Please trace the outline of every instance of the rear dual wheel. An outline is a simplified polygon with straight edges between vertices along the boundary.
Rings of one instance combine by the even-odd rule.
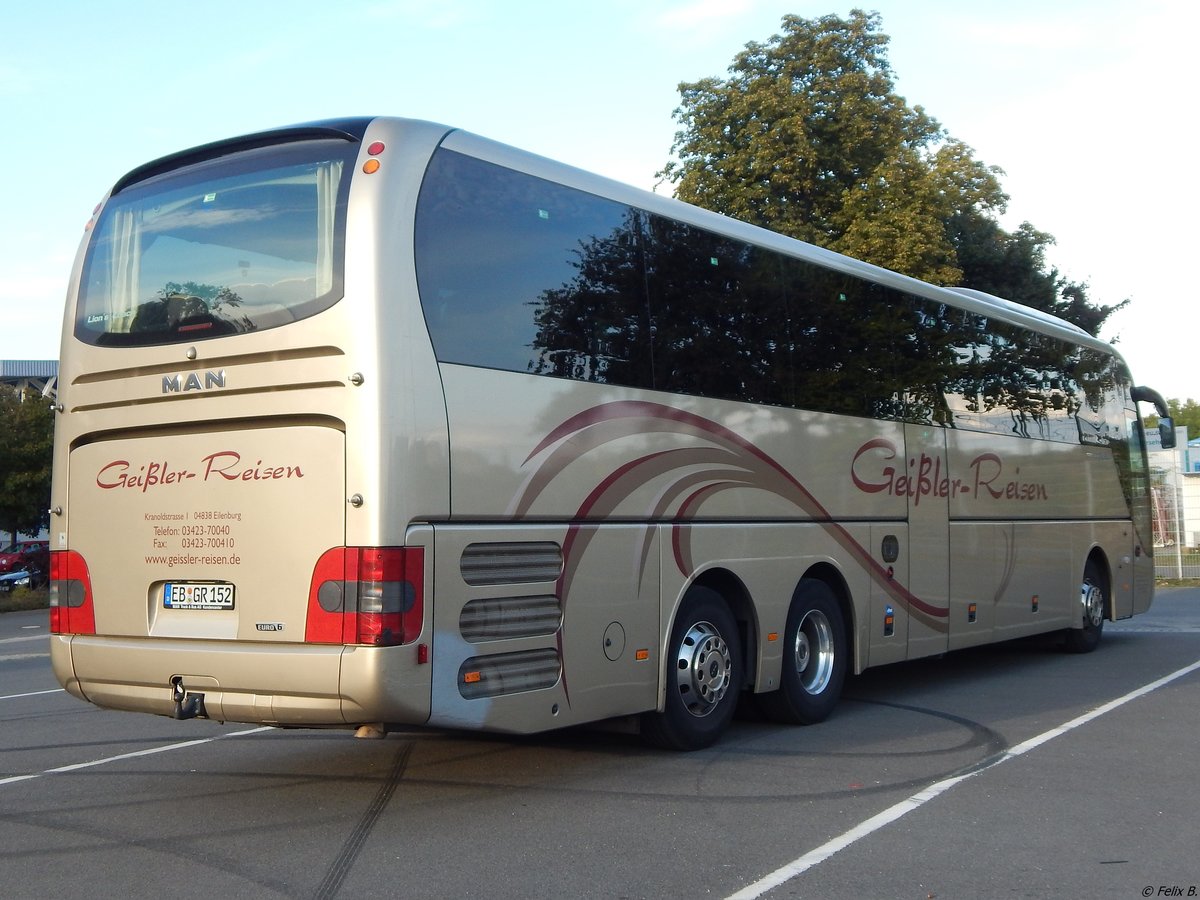
[[[786,624],[783,666],[779,690],[759,696],[759,706],[767,716],[776,721],[791,724],[814,724],[827,718],[839,700],[848,666],[848,650],[844,621],[835,595],[829,585],[814,579],[801,580],[793,597]]]

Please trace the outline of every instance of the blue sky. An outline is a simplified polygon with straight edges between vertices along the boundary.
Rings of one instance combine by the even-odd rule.
[[[851,6],[765,0],[616,0],[597,3],[485,0],[281,0],[211,0],[202,4],[66,0],[52,5],[5,3],[0,8],[0,103],[4,124],[0,168],[9,177],[0,210],[0,358],[56,358],[70,264],[91,209],[120,175],[142,162],[189,146],[271,126],[346,115],[385,114],[430,119],[463,128],[649,189],[670,153],[679,82],[721,75],[748,41],[768,41],[784,15],[847,15]],[[1192,40],[1200,30],[1200,5],[1191,0],[1000,0],[881,0],[861,6],[881,12],[899,93],[923,107],[985,162],[1005,169],[1009,228],[1026,219],[1059,240],[1050,258],[1069,278],[1088,282],[1095,302],[1134,301],[1110,326],[1138,379],[1173,397],[1200,397],[1200,305],[1187,266],[1193,258],[1199,190],[1194,177]]]

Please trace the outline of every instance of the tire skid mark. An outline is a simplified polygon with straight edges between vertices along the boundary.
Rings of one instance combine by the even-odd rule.
[[[328,869],[313,895],[314,900],[325,900],[336,896],[365,843],[404,775],[414,748],[413,741],[406,741],[398,750],[391,771],[352,831],[345,841],[341,850]]]

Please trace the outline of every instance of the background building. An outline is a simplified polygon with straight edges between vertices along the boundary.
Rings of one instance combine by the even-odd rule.
[[[1156,429],[1146,431],[1152,485],[1153,517],[1156,575],[1167,578],[1200,578],[1200,440],[1188,443],[1186,427],[1178,427],[1176,431],[1176,449],[1162,450]]]
[[[0,360],[0,383],[9,385],[19,390],[26,391],[32,390],[50,398],[55,397],[58,372],[58,360]]]

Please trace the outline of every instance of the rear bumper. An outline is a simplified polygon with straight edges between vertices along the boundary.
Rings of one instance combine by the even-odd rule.
[[[430,716],[430,666],[418,664],[415,646],[381,648],[353,646],[264,643],[55,635],[51,639],[51,659],[57,679],[70,694],[101,707],[171,716],[175,709],[171,687],[172,679],[181,678],[186,691],[202,694],[209,719],[267,725],[352,727],[365,723],[424,724]]]

